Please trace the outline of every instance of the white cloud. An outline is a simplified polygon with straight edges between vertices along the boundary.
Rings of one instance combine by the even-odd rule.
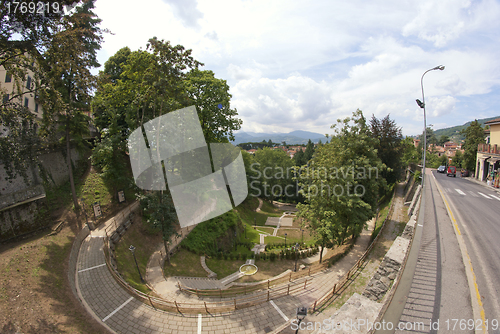
[[[389,112],[406,134],[421,132],[422,112],[414,100],[421,97],[420,78],[425,71],[441,64],[446,66],[445,71],[432,71],[425,75],[424,84],[429,117],[431,123],[456,125],[470,120],[470,112],[460,99],[467,96],[471,103],[481,101],[481,109],[487,111],[498,110],[493,102],[483,101],[482,96],[498,89],[500,85],[500,34],[500,3],[493,0],[468,1],[464,0],[414,0],[406,1],[390,0],[365,2],[361,0],[304,2],[288,0],[265,1],[211,0],[192,0],[185,2],[177,0],[149,0],[147,6],[136,6],[132,0],[122,0],[120,15],[116,15],[116,2],[109,0],[96,1],[96,12],[103,20],[102,25],[117,34],[106,36],[100,56],[101,63],[121,48],[128,45],[133,51],[145,46],[148,39],[154,36],[193,49],[193,56],[230,85],[233,105],[243,120],[243,130],[254,132],[304,130],[330,133],[329,127],[337,118],[348,116],[359,107],[368,118],[372,113],[381,118]]]

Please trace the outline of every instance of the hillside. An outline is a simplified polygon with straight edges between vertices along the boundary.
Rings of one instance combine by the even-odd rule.
[[[442,135],[444,135],[449,136],[452,140],[457,141],[464,140],[465,136],[460,134],[461,130],[466,128],[473,122],[471,121],[464,123],[466,124],[435,130],[434,133],[437,138],[438,138]],[[478,119],[478,122],[484,127],[484,123],[490,120],[497,118],[499,118],[500,116],[497,116],[493,117],[481,119]]]
[[[296,130],[289,133],[263,133],[243,132],[241,131],[235,134],[235,141],[231,143],[235,145],[242,143],[253,142],[262,142],[263,140],[268,141],[269,139],[274,143],[282,143],[284,140],[288,145],[299,144],[307,144],[309,139],[315,143],[318,143],[320,139],[323,143],[326,141],[326,137],[319,133],[310,132],[308,131]]]

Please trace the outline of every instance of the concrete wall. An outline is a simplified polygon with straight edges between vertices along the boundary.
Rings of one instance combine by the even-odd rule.
[[[19,205],[6,210],[0,211],[0,242],[34,231],[47,227],[50,222],[40,218],[40,210],[47,210],[45,199],[39,199],[28,203]]]

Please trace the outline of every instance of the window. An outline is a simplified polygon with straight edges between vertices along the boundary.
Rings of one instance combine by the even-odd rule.
[[[38,103],[35,103],[35,113],[38,113],[38,107],[39,107]]]
[[[5,83],[11,82],[12,77],[10,73],[7,72],[6,75],[5,79]]]
[[[29,89],[31,88],[31,78],[29,75],[27,78],[26,88]]]
[[[25,96],[24,105],[26,107],[30,106],[29,105],[29,99],[26,97]]]
[[[9,94],[5,94],[3,97],[3,103],[7,103],[9,100]]]

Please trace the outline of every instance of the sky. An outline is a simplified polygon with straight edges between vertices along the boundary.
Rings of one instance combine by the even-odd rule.
[[[327,134],[334,133],[330,126],[359,108],[367,118],[391,116],[402,129],[403,135],[414,135],[423,132],[423,110],[415,103],[416,98],[422,100],[421,77],[424,72],[439,65],[445,65],[444,71],[434,70],[424,75],[424,82],[427,122],[434,130],[462,124],[473,119],[500,116],[500,1],[488,0],[469,1],[461,0],[351,0],[347,1],[331,0],[302,1],[288,0],[121,0],[97,0],[95,12],[102,20],[101,27],[109,29],[113,34],[106,34],[98,58],[101,64],[125,45],[132,50],[145,49],[148,39],[154,37],[192,49],[194,58],[206,65],[201,69],[212,70],[216,77],[227,81],[232,95],[231,107],[237,109],[239,118],[243,120],[242,131],[271,133],[304,130]]]

